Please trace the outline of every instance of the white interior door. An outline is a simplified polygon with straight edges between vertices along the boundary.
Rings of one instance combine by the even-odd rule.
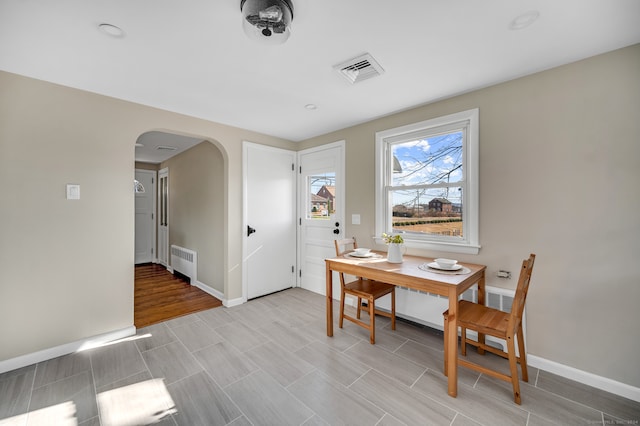
[[[295,286],[296,269],[296,205],[295,152],[245,142],[243,146],[244,178],[244,213],[243,282],[245,298],[250,299]]]
[[[169,187],[169,171],[167,167],[159,171],[158,176],[158,215],[157,252],[157,259],[159,263],[166,267],[169,267],[169,224],[168,219]]]
[[[300,230],[299,236],[300,258],[299,264],[301,269],[300,286],[308,290],[324,295],[326,286],[325,265],[324,259],[335,256],[334,238],[343,238],[344,234],[345,199],[344,160],[344,141],[298,152],[298,160],[300,166],[298,184],[299,218]],[[339,288],[334,287],[334,298],[339,298]]]
[[[154,259],[155,235],[155,171],[136,169],[134,190],[135,194],[135,264],[152,262]]]

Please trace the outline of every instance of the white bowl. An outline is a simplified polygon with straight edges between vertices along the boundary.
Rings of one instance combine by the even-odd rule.
[[[435,261],[441,269],[451,269],[457,264],[457,260],[442,258],[435,259]]]
[[[354,250],[355,254],[360,255],[360,256],[367,255],[370,251],[372,249],[368,248],[357,248],[355,249]]]

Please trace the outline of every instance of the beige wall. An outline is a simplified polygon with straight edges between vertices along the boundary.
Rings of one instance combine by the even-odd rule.
[[[517,271],[521,260],[533,251],[538,255],[528,307],[528,353],[636,387],[640,386],[640,369],[634,368],[640,347],[637,326],[640,322],[640,273],[634,264],[640,251],[640,225],[636,218],[640,203],[637,186],[640,178],[640,45],[410,110],[294,145],[280,139],[0,72],[0,180],[4,183],[0,209],[0,360],[132,325],[133,317],[133,197],[134,143],[140,134],[155,129],[208,139],[220,149],[224,167],[224,294],[229,299],[241,297],[241,188],[242,139],[296,150],[345,139],[347,164],[347,214],[360,213],[362,225],[347,225],[347,232],[373,244],[374,172],[374,136],[377,131],[475,107],[480,108],[480,238],[483,246],[478,256],[455,256],[462,260],[488,264],[489,285],[512,287],[516,282],[495,279],[497,268]],[[81,201],[64,200],[65,183],[81,183]]]
[[[197,281],[224,293],[224,248],[221,236],[224,232],[224,162],[221,151],[210,142],[206,141],[162,163],[161,168],[169,167],[169,244],[175,244],[196,251],[198,255]]]
[[[241,266],[242,220],[242,140],[293,149],[294,143],[248,131],[93,94],[0,71],[0,180],[3,184],[0,213],[0,361],[80,340],[99,334],[133,326],[133,296],[134,198],[131,184],[134,177],[134,145],[140,134],[153,130],[164,131],[199,137],[216,143],[223,157],[224,216],[222,241],[225,248],[223,259],[224,293],[229,300],[242,296]],[[81,184],[81,200],[69,201],[64,198],[66,183]]]
[[[498,269],[507,269],[517,274],[521,261],[531,252],[538,254],[527,309],[528,352],[533,355],[637,387],[640,383],[637,355],[640,351],[640,308],[640,269],[636,268],[640,247],[640,191],[640,44],[628,48],[404,112],[306,141],[300,148],[346,139],[347,183],[346,218],[355,212],[361,214],[361,225],[347,225],[347,234],[373,245],[374,221],[374,132],[477,107],[480,112],[480,240],[482,248],[478,256],[451,255],[463,260],[488,265],[488,284],[503,287],[514,287],[517,279],[505,280],[494,277]],[[426,255],[445,255],[437,252],[419,252]]]

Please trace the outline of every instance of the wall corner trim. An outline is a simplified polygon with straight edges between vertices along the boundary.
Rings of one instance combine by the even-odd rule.
[[[223,305],[228,308],[235,307],[233,306],[238,306],[246,302],[247,300],[241,297],[242,298],[238,298],[229,300],[223,300]]]
[[[0,361],[0,374],[6,372],[72,353],[88,349],[123,338],[132,336],[136,334],[136,329],[133,325],[122,329],[116,330],[58,346]]]

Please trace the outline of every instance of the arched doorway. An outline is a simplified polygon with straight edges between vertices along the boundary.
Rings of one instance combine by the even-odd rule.
[[[158,171],[168,171],[168,177],[159,188],[166,192],[163,205],[163,197],[158,194],[158,205],[155,211],[158,226],[166,225],[168,229],[168,246],[177,246],[197,253],[196,271],[189,286],[185,284],[183,290],[193,292],[202,291],[205,299],[211,295],[216,296],[220,305],[220,300],[224,298],[224,241],[220,236],[224,230],[224,182],[225,158],[220,148],[205,138],[181,135],[163,131],[145,132],[138,138],[136,150],[136,169],[143,168]],[[142,324],[141,311],[149,305],[174,304],[178,297],[174,294],[173,301],[159,299],[162,292],[157,291],[158,300],[140,301],[138,295],[134,298],[134,316],[137,328]],[[160,274],[158,278],[158,286],[166,277],[162,278],[162,268],[157,268],[158,256],[153,259],[152,272]],[[147,284],[144,296],[154,297],[153,284]],[[196,305],[208,308],[210,304],[197,297]],[[182,306],[182,310],[188,313],[198,309],[196,306]],[[170,253],[166,270],[174,273]],[[170,282],[171,291],[180,291],[179,284]],[[155,322],[167,319],[152,315]],[[162,252],[159,247],[155,247],[155,253]],[[181,311],[177,310],[172,315],[179,316]]]

